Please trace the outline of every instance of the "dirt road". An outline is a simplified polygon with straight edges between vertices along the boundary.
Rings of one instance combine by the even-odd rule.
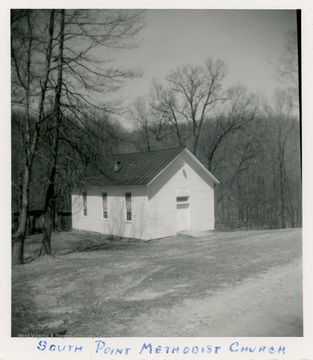
[[[302,336],[302,267],[299,260],[289,265],[276,268],[260,276],[245,280],[242,284],[235,286],[229,286],[213,295],[193,300],[189,299],[169,310],[161,310],[140,316],[130,331],[136,333],[147,333],[153,336],[160,336],[163,330],[165,336],[188,336],[205,337],[256,336],[264,337],[271,336]]]
[[[125,239],[110,239],[100,234],[71,232],[53,234],[54,257],[36,258],[41,241],[40,235],[26,239],[26,252],[30,263],[14,267],[12,273],[12,324],[17,334],[41,334],[58,332],[60,328],[66,330],[67,335],[76,336],[83,334],[90,336],[123,337],[177,337],[195,336],[199,337],[224,336],[302,336],[302,241],[301,229],[213,232],[194,239],[185,235],[148,242]]]

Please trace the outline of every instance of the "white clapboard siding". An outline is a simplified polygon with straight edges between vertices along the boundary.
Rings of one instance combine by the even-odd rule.
[[[214,229],[214,185],[218,182],[188,150],[184,149],[158,174],[146,185],[111,186],[103,187],[87,187],[86,189],[74,192],[72,196],[72,218],[73,228],[92,231],[124,237],[135,238],[146,240],[172,236],[176,235],[178,231],[187,230],[204,231]],[[126,221],[126,205],[125,196],[126,192],[131,192],[132,216],[132,221]],[[108,219],[103,219],[102,202],[102,192],[107,192]],[[83,202],[82,195],[83,191],[87,191],[87,216],[83,216]],[[177,196],[184,196],[188,196],[188,201],[177,206]]]
[[[148,186],[149,210],[149,238],[155,238],[175,235],[177,232],[177,220],[176,193],[177,189],[185,189],[189,194],[189,226],[190,230],[197,230],[201,231],[214,229],[214,182],[206,176],[205,172],[192,161],[189,155],[183,152],[176,158],[172,164],[168,167]]]
[[[132,186],[130,187],[88,187],[83,190],[87,192],[87,216],[83,216],[83,205],[82,192],[75,191],[72,197],[72,225],[74,229],[92,231],[124,237],[146,239],[145,233],[147,218],[147,207],[146,186]],[[125,196],[125,192],[130,192],[132,196],[131,200],[132,208],[132,221],[126,221]],[[107,192],[108,215],[108,219],[103,219],[102,206],[102,193]]]

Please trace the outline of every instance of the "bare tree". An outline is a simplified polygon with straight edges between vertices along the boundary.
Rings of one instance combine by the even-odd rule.
[[[55,206],[55,188],[56,174],[58,170],[58,155],[60,134],[64,124],[61,118],[71,116],[84,125],[90,131],[89,123],[94,121],[92,115],[96,112],[115,112],[117,104],[109,100],[110,94],[119,88],[125,78],[136,76],[136,72],[132,70],[118,69],[103,67],[97,55],[98,51],[112,48],[116,49],[129,48],[133,46],[131,40],[143,26],[140,21],[142,13],[137,11],[110,11],[60,10],[58,45],[58,52],[55,56],[56,66],[56,76],[51,78],[51,82],[55,83],[54,120],[54,132],[52,136],[52,161],[45,203],[45,221],[41,255],[51,254],[51,231]],[[66,133],[63,128],[62,137],[71,146],[71,140],[66,137]],[[102,55],[102,62],[106,62]]]
[[[164,87],[161,83],[154,81],[152,85],[151,96],[150,102],[151,110],[156,117],[160,119],[167,124],[175,135],[179,146],[185,146],[186,140],[190,138],[189,131],[186,135],[181,126],[181,120],[179,115],[176,110],[177,106],[177,100],[172,89]]]
[[[151,149],[150,141],[151,121],[150,119],[151,115],[146,107],[145,99],[143,97],[139,97],[134,101],[133,106],[131,113],[131,115],[133,119],[137,124],[138,129],[143,131],[146,147],[147,151],[150,151]]]
[[[50,175],[47,182],[46,213],[46,223],[42,254],[50,252],[49,240],[51,215],[48,210],[55,201],[55,185],[56,177],[61,171],[58,165],[58,155],[59,141],[65,141],[75,148],[67,134],[63,119],[70,119],[80,130],[84,128],[91,134],[88,127],[93,120],[92,114],[111,113],[117,109],[121,102],[113,100],[110,95],[122,85],[125,78],[132,78],[140,73],[136,70],[115,68],[109,65],[114,50],[126,49],[135,46],[134,36],[139,32],[143,25],[143,11],[113,10],[15,10],[12,12],[11,33],[12,82],[13,106],[21,105],[25,108],[26,120],[23,132],[25,141],[25,168],[23,174],[23,199],[20,214],[19,228],[16,234],[13,259],[18,263],[23,263],[23,246],[26,230],[27,215],[29,204],[29,186],[34,159],[37,152],[38,143],[41,138],[40,130],[44,122],[48,121],[47,129],[51,140],[50,149],[47,159],[51,167]],[[36,119],[34,127],[30,122],[30,111]]]
[[[290,136],[295,132],[294,122],[291,121],[292,102],[289,95],[286,91],[280,89],[276,89],[272,107],[267,109],[268,115],[272,122],[272,130],[275,137],[270,148],[270,153],[273,160],[277,165],[278,169],[279,191],[280,215],[280,226],[285,229],[287,225],[287,208],[288,198],[287,200],[288,179],[286,171],[287,159],[287,152]],[[289,208],[291,212],[290,207],[290,201],[289,204]]]
[[[60,28],[58,36],[59,38],[59,43],[57,59],[57,81],[55,89],[54,110],[53,116],[54,120],[54,129],[52,141],[52,166],[49,178],[49,183],[47,189],[44,209],[45,213],[42,244],[40,255],[51,254],[51,241],[52,221],[55,209],[55,181],[57,168],[59,147],[60,130],[62,123],[61,98],[63,82],[63,68],[64,58],[63,54],[64,48],[64,36],[65,10],[60,10]]]
[[[29,205],[29,188],[32,172],[32,168],[38,145],[41,124],[47,117],[44,109],[48,90],[48,81],[51,69],[50,69],[52,49],[52,45],[54,33],[54,10],[50,10],[49,22],[46,30],[48,34],[48,38],[47,45],[45,49],[45,62],[41,70],[39,85],[35,73],[34,54],[40,46],[40,40],[33,28],[34,15],[32,10],[22,11],[12,11],[11,16],[11,39],[12,81],[12,87],[15,91],[15,97],[13,97],[13,104],[18,98],[18,102],[24,107],[25,121],[22,128],[24,143],[24,154],[22,184],[22,198],[19,219],[19,225],[14,237],[14,245],[12,261],[16,264],[23,263],[24,243]],[[38,95],[38,109],[35,116],[35,126],[31,125],[32,97]],[[40,92],[36,90],[38,85]],[[38,73],[38,66],[35,71]]]
[[[153,102],[152,104],[147,101],[145,97],[138,97],[134,102],[132,107],[131,114],[132,119],[136,125],[137,130],[142,133],[144,138],[145,144],[145,148],[149,151],[160,142],[167,135],[166,126],[166,122],[164,113],[157,111],[153,108]]]
[[[221,202],[226,195],[228,194],[236,179],[244,172],[254,165],[256,157],[256,154],[258,150],[258,142],[256,141],[255,134],[252,134],[245,139],[236,146],[236,158],[234,162],[231,167],[234,167],[234,171],[232,173],[230,180],[228,180],[227,184],[224,188],[223,192],[217,200],[217,203]]]
[[[220,113],[213,122],[212,120],[208,128],[208,139],[206,147],[206,154],[207,164],[210,171],[214,171],[222,159],[219,159],[214,168],[214,157],[218,148],[225,140],[227,138],[243,128],[248,123],[254,120],[257,112],[257,99],[254,95],[247,92],[246,88],[241,85],[237,85],[229,89],[226,93],[227,98]]]
[[[226,67],[223,61],[208,58],[202,66],[197,66],[188,64],[171,71],[166,78],[169,86],[165,87],[157,83],[154,86],[154,103],[153,108],[164,116],[174,129],[180,145],[184,145],[187,138],[182,136],[180,126],[184,122],[189,130],[189,135],[192,139],[192,150],[195,156],[198,152],[199,142],[202,126],[205,120],[213,110],[224,98],[222,91],[222,81],[226,74]]]

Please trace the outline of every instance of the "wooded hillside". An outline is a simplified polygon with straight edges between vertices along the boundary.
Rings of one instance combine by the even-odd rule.
[[[259,93],[252,93],[240,83],[225,89],[224,80],[227,75],[227,64],[213,56],[203,60],[202,65],[188,64],[172,69],[163,81],[151,81],[151,91],[130,104],[118,98],[118,91],[126,81],[140,75],[140,69],[125,69],[115,66],[111,58],[102,55],[113,49],[126,51],[137,45],[136,37],[144,25],[144,11],[125,10],[12,10],[11,17],[12,120],[12,211],[20,211],[19,227],[15,235],[15,259],[21,263],[27,213],[31,209],[44,209],[45,215],[42,254],[50,253],[50,239],[57,210],[70,210],[70,195],[73,187],[79,185],[79,179],[86,165],[110,154],[145,151],[162,148],[185,146],[219,179],[220,184],[216,189],[216,229],[247,228],[251,229],[297,227],[301,226],[301,177],[297,47],[297,33],[286,34],[285,52],[280,60],[277,71],[282,80],[282,85],[269,100]]]

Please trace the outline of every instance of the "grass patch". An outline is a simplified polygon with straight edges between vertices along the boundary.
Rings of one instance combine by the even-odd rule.
[[[114,238],[99,234],[84,232],[57,232],[53,234],[52,241],[53,256],[38,257],[41,239],[40,235],[31,236],[26,239],[25,248],[26,264],[13,267],[12,276],[12,327],[15,334],[39,334],[66,329],[68,335],[86,334],[92,336],[130,336],[128,332],[131,324],[137,317],[159,309],[170,309],[175,305],[187,299],[200,299],[221,289],[293,261],[302,256],[301,229],[275,231],[255,231],[217,232],[197,239],[181,235],[174,238],[164,239],[147,242],[129,239]]]

